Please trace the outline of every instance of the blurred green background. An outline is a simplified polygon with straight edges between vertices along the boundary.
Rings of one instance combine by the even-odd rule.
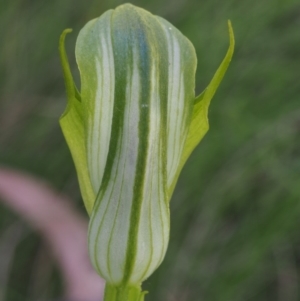
[[[145,300],[168,301],[229,301],[264,300],[293,301],[300,300],[300,60],[300,0],[201,0],[134,0],[133,3],[167,19],[183,32],[194,43],[198,56],[197,93],[205,88],[225,54],[228,46],[227,19],[231,19],[236,37],[236,49],[231,65],[210,107],[210,131],[190,158],[181,175],[171,203],[171,238],[166,260],[143,286],[150,291]],[[85,22],[124,2],[115,0],[0,0],[0,164],[24,170],[49,181],[52,185],[77,201],[78,208],[84,211],[79,192],[73,163],[58,124],[58,118],[64,109],[66,101],[64,86],[57,48],[59,36],[63,29],[70,27],[75,31],[67,37],[67,49],[74,72],[78,76],[74,58],[74,47],[77,34]],[[5,285],[5,301],[34,301],[40,298],[48,299],[60,296],[62,289],[61,278],[55,264],[51,263],[42,285],[37,283],[36,257],[46,251],[38,235],[25,224],[26,232],[14,245],[14,260]],[[7,229],[19,222],[19,218],[0,204],[0,245],[9,243]]]

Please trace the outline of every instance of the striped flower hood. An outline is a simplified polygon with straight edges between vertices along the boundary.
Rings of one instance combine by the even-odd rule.
[[[169,238],[169,202],[181,169],[190,154],[208,130],[207,110],[211,99],[227,68],[233,52],[233,35],[230,27],[231,45],[225,58],[210,84],[200,96],[195,97],[195,75],[197,60],[193,45],[169,22],[129,3],[105,12],[102,16],[87,23],[80,32],[77,40],[75,53],[81,80],[81,89],[79,93],[72,79],[63,44],[67,30],[61,35],[60,48],[68,96],[68,105],[60,120],[61,126],[74,160],[85,205],[90,216],[89,235],[89,252],[94,267],[109,283],[117,286],[125,283],[134,285],[142,282],[156,269],[164,258]]]

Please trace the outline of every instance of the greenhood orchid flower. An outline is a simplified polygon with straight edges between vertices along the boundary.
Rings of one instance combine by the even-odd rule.
[[[139,289],[141,282],[151,275],[164,259],[168,243],[170,223],[169,202],[180,172],[188,157],[208,130],[207,114],[210,101],[223,77],[233,54],[234,42],[232,29],[229,22],[230,46],[224,59],[209,85],[200,96],[195,97],[195,75],[197,62],[195,50],[191,42],[167,21],[129,3],[106,12],[101,16],[87,23],[80,32],[77,40],[75,53],[81,79],[80,94],[75,85],[69,67],[64,47],[64,39],[69,30],[65,30],[60,39],[60,52],[64,73],[68,99],[68,105],[60,120],[61,127],[75,163],[82,195],[87,210],[90,215],[89,234],[89,251],[92,262],[96,270],[108,283],[106,295],[117,295],[121,288],[135,300],[143,300],[143,295]]]

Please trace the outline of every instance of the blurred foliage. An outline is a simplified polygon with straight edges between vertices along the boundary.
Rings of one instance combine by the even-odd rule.
[[[300,86],[300,4],[298,0],[226,0],[172,0],[158,1],[134,0],[133,3],[167,19],[177,27],[194,43],[198,55],[197,92],[203,91],[224,55],[228,44],[226,19],[231,19],[236,34],[236,51],[231,65],[220,88],[212,102],[209,116],[211,128],[208,134],[189,160],[182,174],[174,194],[171,206],[172,225],[170,246],[164,263],[143,286],[151,292],[145,300],[170,301],[200,300],[211,301],[273,300],[292,301],[300,300],[299,282],[300,264]],[[64,86],[57,49],[59,36],[63,29],[71,26],[75,31],[67,38],[67,46],[74,72],[78,78],[74,55],[74,45],[78,31],[89,20],[122,3],[117,0],[102,1],[88,0],[83,1],[59,0],[44,1],[32,0],[0,0],[0,118],[1,122],[0,147],[0,164],[25,170],[46,179],[61,191],[71,196],[83,212],[74,168],[69,152],[58,125],[58,119],[65,106]],[[13,264],[7,277],[4,301],[38,300],[60,296],[62,288],[59,273],[49,261],[42,243],[36,234],[27,228],[14,248]],[[0,248],[7,240],[3,239],[10,230],[14,234],[20,227],[18,218],[1,206],[0,217]]]

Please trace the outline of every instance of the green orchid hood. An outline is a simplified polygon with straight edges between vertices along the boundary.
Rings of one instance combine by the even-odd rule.
[[[81,80],[80,93],[73,82],[64,47],[65,36],[70,30],[65,30],[60,39],[60,51],[67,91],[68,105],[60,120],[61,127],[73,157],[85,206],[91,216],[89,230],[89,249],[92,262],[96,270],[111,286],[137,286],[154,272],[163,260],[169,240],[169,202],[181,170],[191,153],[199,143],[209,128],[207,115],[210,102],[226,71],[233,54],[234,38],[230,22],[228,23],[230,40],[228,52],[207,88],[199,96],[195,97],[195,76],[197,61],[195,50],[191,42],[169,22],[142,9],[129,4],[125,4],[107,12],[86,24],[78,35],[75,52]]]

